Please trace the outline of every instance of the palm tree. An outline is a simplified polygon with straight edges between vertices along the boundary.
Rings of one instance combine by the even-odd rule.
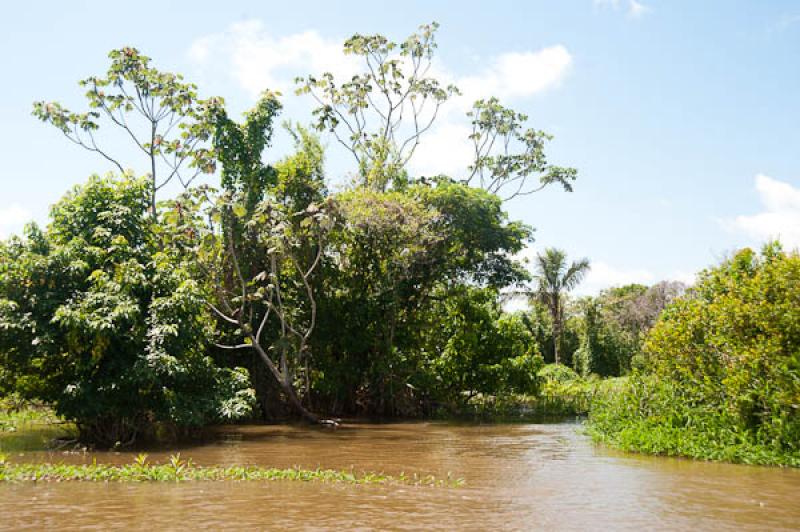
[[[554,248],[547,248],[543,254],[537,254],[536,261],[536,280],[538,285],[533,297],[545,305],[552,316],[555,363],[560,363],[560,345],[563,328],[564,308],[564,299],[567,293],[576,287],[582,280],[590,268],[589,260],[585,258],[575,261],[568,265],[565,251]]]

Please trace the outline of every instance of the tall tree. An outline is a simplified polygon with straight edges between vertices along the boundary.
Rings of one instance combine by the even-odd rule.
[[[435,39],[438,23],[423,25],[402,43],[393,42],[379,34],[369,35],[355,34],[344,43],[344,54],[363,57],[365,71],[338,85],[331,73],[297,79],[299,94],[310,94],[319,106],[313,111],[317,120],[315,127],[321,131],[329,131],[354,157],[359,169],[360,184],[379,190],[385,190],[392,180],[400,176],[420,142],[422,135],[432,127],[442,104],[459,91],[454,85],[445,85],[429,75],[436,43]]]
[[[439,25],[434,22],[423,26],[401,43],[392,42],[383,35],[354,35],[344,43],[344,54],[362,56],[365,71],[338,85],[331,73],[297,79],[297,94],[310,94],[318,105],[314,112],[317,130],[330,132],[354,156],[359,168],[359,184],[383,191],[395,180],[403,182],[408,179],[405,169],[425,133],[433,127],[440,109],[449,99],[461,93],[455,85],[446,84],[432,75],[431,68],[436,46],[435,35]],[[528,117],[502,105],[496,97],[477,100],[467,115],[472,127],[467,141],[473,145],[473,160],[460,180],[465,184],[479,187],[506,200],[536,192],[557,182],[569,193],[578,174],[576,169],[549,164],[543,147],[553,137],[543,131],[525,127]]]
[[[545,143],[552,139],[552,135],[540,130],[524,127],[529,117],[501,105],[496,97],[477,100],[467,115],[470,119],[472,128],[469,138],[473,146],[473,161],[463,182],[469,185],[478,186],[507,200],[537,192],[554,183],[558,183],[568,192],[572,192],[572,183],[577,177],[578,170],[549,164],[544,150]]]
[[[536,256],[536,275],[537,287],[534,297],[547,306],[553,321],[554,352],[555,362],[560,364],[560,346],[563,329],[564,309],[564,301],[566,294],[577,286],[582,280],[591,267],[588,259],[581,259],[568,264],[566,253],[562,250],[554,248],[549,248]]]
[[[240,124],[230,119],[221,107],[214,109],[214,146],[222,166],[223,193],[213,201],[202,188],[183,196],[176,206],[181,206],[181,216],[191,217],[202,237],[196,240],[198,263],[209,285],[208,305],[231,331],[224,336],[235,343],[217,343],[219,349],[250,350],[261,360],[292,407],[307,420],[317,422],[319,418],[304,406],[296,384],[299,370],[304,367],[308,393],[308,374],[311,357],[310,340],[317,323],[315,275],[323,258],[326,238],[333,223],[333,203],[325,200],[319,178],[322,172],[322,148],[316,140],[301,128],[293,131],[299,152],[274,166],[262,162],[263,151],[269,145],[273,130],[272,124],[281,107],[275,95],[268,90]]]
[[[102,122],[118,127],[133,143],[135,150],[144,154],[151,182],[150,210],[155,217],[157,192],[176,178],[185,189],[202,173],[214,173],[215,164],[212,150],[205,146],[211,135],[211,123],[207,120],[209,105],[217,103],[219,99],[199,100],[195,84],[184,82],[181,75],[160,71],[150,65],[150,58],[141,54],[136,48],[125,47],[109,52],[111,63],[105,77],[92,76],[80,81],[80,86],[85,87],[89,110],[83,113],[72,112],[57,102],[35,101],[33,113],[39,119],[56,127],[73,143],[101,156],[122,173],[132,166],[132,162],[124,159],[118,154],[111,154],[95,136]]]

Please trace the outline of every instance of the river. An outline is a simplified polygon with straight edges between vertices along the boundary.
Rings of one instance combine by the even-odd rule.
[[[457,488],[392,485],[354,485],[290,482],[190,482],[179,484],[151,483],[21,483],[0,485],[0,528],[9,529],[183,530],[188,529],[435,529],[464,530],[787,530],[800,528],[800,471],[625,454],[592,445],[576,423],[481,425],[439,423],[400,423],[392,424],[350,424],[333,431],[290,426],[241,426],[219,429],[215,437],[197,446],[182,446],[180,455],[201,465],[252,464],[274,467],[294,466],[428,474],[462,477],[467,485]],[[60,454],[40,452],[12,453],[12,461],[131,462],[135,453]],[[150,452],[150,461],[165,461],[174,450]]]

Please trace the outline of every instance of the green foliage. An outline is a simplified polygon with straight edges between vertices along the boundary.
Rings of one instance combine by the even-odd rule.
[[[405,175],[405,167],[420,142],[420,138],[433,124],[440,106],[459,91],[452,85],[445,86],[437,79],[427,76],[436,47],[435,36],[439,24],[424,25],[401,43],[392,42],[380,34],[369,35],[355,34],[344,43],[344,53],[362,58],[366,70],[338,85],[331,73],[297,79],[299,94],[310,94],[318,106],[313,112],[318,130],[331,132],[341,144],[349,150],[356,160],[359,173],[358,184],[377,190],[384,190],[394,182],[402,182]]]
[[[524,316],[502,314],[498,302],[498,291],[531,280],[527,270],[514,258],[531,238],[532,228],[510,219],[497,192],[507,185],[524,195],[527,177],[536,176],[541,186],[559,182],[569,191],[576,171],[551,166],[543,153],[548,134],[523,127],[526,118],[491,99],[477,102],[472,117],[480,187],[469,186],[470,179],[410,176],[406,165],[443,104],[459,91],[430,76],[438,25],[433,22],[397,44],[381,35],[352,35],[343,50],[361,60],[365,71],[339,84],[330,73],[298,80],[300,92],[316,98],[315,129],[332,133],[356,158],[356,186],[334,193],[327,189],[321,140],[300,125],[286,126],[295,141],[295,152],[270,164],[264,159],[281,106],[276,93],[267,90],[240,122],[230,118],[221,99],[200,100],[195,86],[151,66],[150,60],[131,47],[112,51],[108,74],[84,79],[90,110],[79,115],[55,103],[36,102],[33,113],[80,145],[123,168],[94,138],[103,121],[122,131],[149,160],[150,179],[93,179],[54,207],[52,224],[44,231],[32,226],[24,239],[10,239],[0,250],[0,393],[15,390],[53,403],[58,413],[75,420],[83,433],[112,445],[160,422],[186,427],[246,416],[253,403],[248,374],[264,413],[285,402],[311,421],[313,404],[328,413],[419,414],[439,402],[457,403],[474,394],[536,393],[539,386],[539,340]],[[219,165],[221,190],[196,186],[156,210],[155,192],[176,177],[186,188],[199,173],[214,173]],[[554,323],[556,351],[562,335],[560,313]]]
[[[537,393],[513,393],[496,396],[478,395],[461,411],[496,420],[526,420],[537,421],[545,419],[562,419],[566,417],[585,416],[595,402],[604,400],[625,383],[625,378],[607,379],[598,379],[595,375],[584,379],[568,367],[561,364],[548,364],[541,367],[536,375],[538,382]]]
[[[782,252],[776,244],[770,244],[760,255],[746,248],[717,267],[702,273],[689,296],[680,299],[667,309],[649,335],[645,347],[646,375],[632,380],[629,389],[592,412],[593,432],[598,438],[626,448],[649,452],[758,463],[800,464],[800,256]]]
[[[424,204],[436,210],[438,216],[433,230],[443,238],[440,248],[442,256],[439,262],[444,268],[443,273],[450,279],[467,280],[497,288],[503,288],[529,280],[529,275],[526,268],[511,257],[523,250],[526,243],[532,240],[533,229],[520,221],[509,221],[501,200],[496,195],[441,177],[430,182],[425,182],[409,187],[406,193],[415,197]]]
[[[215,152],[222,168],[221,175],[221,187],[230,192],[242,195],[244,208],[251,214],[262,198],[268,186],[275,184],[276,177],[274,168],[262,163],[263,150],[269,145],[272,137],[274,120],[282,107],[275,94],[267,91],[261,97],[253,109],[246,113],[243,123],[239,124],[229,118],[224,108],[220,105],[213,107],[212,114],[214,129],[213,141]]]
[[[465,182],[469,185],[473,183],[494,194],[502,194],[507,199],[534,193],[553,183],[559,183],[568,192],[572,192],[572,182],[577,178],[577,170],[573,168],[564,168],[548,164],[544,149],[545,143],[553,138],[543,131],[532,129],[523,129],[523,124],[529,119],[526,115],[502,106],[496,97],[477,100],[467,115],[471,120],[472,130],[469,138],[472,142],[475,158]],[[527,179],[532,176],[538,176],[538,183],[532,186]],[[492,148],[501,147],[500,152]],[[519,151],[514,150],[519,145]]]
[[[52,410],[41,404],[34,404],[24,400],[17,394],[13,394],[0,399],[0,433],[7,432],[16,432],[31,425],[36,425],[53,424],[59,420]]]
[[[163,464],[149,463],[145,453],[137,457],[133,463],[120,465],[91,464],[18,463],[9,461],[0,454],[0,482],[173,482],[206,481],[290,481],[359,484],[399,484],[446,487],[461,487],[465,482],[461,479],[453,478],[449,475],[444,479],[438,479],[432,476],[405,475],[393,476],[369,472],[358,473],[326,469],[306,470],[298,468],[282,469],[251,466],[216,466],[204,467],[195,465],[191,460],[182,460],[180,454],[171,456],[168,462]]]
[[[298,389],[300,372],[304,373],[306,393],[309,387],[311,358],[310,341],[317,322],[317,271],[327,247],[327,237],[334,225],[337,204],[327,199],[323,178],[323,151],[318,139],[301,127],[286,127],[295,138],[297,152],[273,166],[262,162],[262,153],[271,138],[273,120],[280,107],[273,93],[265,93],[254,109],[246,114],[243,124],[234,123],[221,109],[216,115],[215,146],[223,164],[222,173],[223,194],[216,195],[209,191],[187,195],[176,204],[190,206],[199,237],[193,248],[206,281],[206,300],[228,331],[221,335],[231,343],[216,343],[220,349],[249,351],[259,366],[252,365],[251,375],[256,383],[265,368],[270,375],[269,382],[276,384],[294,409],[310,421],[318,420],[303,404]],[[263,401],[265,390],[260,385],[257,390]]]
[[[95,138],[103,119],[124,132],[124,136],[132,140],[136,150],[145,154],[151,181],[150,206],[153,215],[156,209],[156,192],[177,177],[185,188],[201,173],[213,173],[216,168],[215,154],[206,144],[212,133],[209,111],[222,105],[219,99],[202,100],[197,97],[197,86],[184,82],[181,75],[160,71],[150,65],[150,59],[134,48],[126,47],[109,52],[110,65],[105,77],[91,76],[78,83],[87,89],[85,94],[90,110],[81,114],[70,111],[57,102],[35,102],[33,113],[39,119],[56,127],[72,142],[103,157],[124,174],[126,167],[125,163],[109,154]]]
[[[432,310],[432,325],[427,331],[427,340],[424,346],[425,352],[433,355],[429,362],[429,372],[423,376],[434,381],[429,387],[429,391],[437,401],[454,402],[467,401],[476,394],[501,394],[516,393],[537,394],[539,385],[537,374],[543,363],[530,334],[522,323],[519,316],[504,314],[499,307],[496,290],[462,286],[441,295],[438,304]]]
[[[238,371],[217,369],[205,352],[214,329],[197,282],[193,279],[187,261],[170,237],[147,213],[151,189],[149,182],[126,177],[118,179],[93,177],[85,185],[77,187],[52,208],[50,225],[45,232],[31,225],[25,239],[13,238],[0,245],[0,358],[11,387],[25,397],[37,398],[52,404],[57,414],[76,422],[84,437],[105,445],[126,443],[158,422],[186,428],[247,413],[253,399]]]
[[[557,364],[548,364],[541,369],[538,374],[547,384],[555,383],[562,384],[572,382],[579,380],[581,376],[569,367],[562,364]]]
[[[335,394],[329,402],[353,409],[359,403],[368,410],[385,414],[403,412],[409,414],[418,411],[418,400],[434,391],[435,386],[423,377],[429,355],[424,350],[431,330],[443,329],[448,310],[437,302],[450,296],[450,287],[456,296],[462,284],[469,282],[498,289],[524,278],[526,272],[509,256],[521,248],[531,232],[525,225],[509,222],[496,196],[444,179],[430,183],[419,183],[401,190],[381,192],[361,187],[338,194],[339,219],[331,235],[331,248],[323,267],[324,290],[320,294],[320,326],[316,351],[325,355],[320,361],[318,389],[321,394]]]

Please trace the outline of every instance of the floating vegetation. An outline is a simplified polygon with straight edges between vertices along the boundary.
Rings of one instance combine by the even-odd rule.
[[[197,481],[308,481],[355,484],[398,484],[443,487],[458,487],[464,484],[463,479],[455,479],[449,475],[443,480],[430,475],[425,476],[401,474],[397,476],[366,472],[360,473],[327,469],[308,470],[299,468],[266,468],[255,466],[197,466],[190,460],[182,460],[179,454],[171,456],[167,464],[149,463],[147,455],[142,453],[131,464],[119,465],[98,464],[28,463],[12,463],[0,454],[0,482],[59,482],[72,481],[95,482],[174,482]]]

